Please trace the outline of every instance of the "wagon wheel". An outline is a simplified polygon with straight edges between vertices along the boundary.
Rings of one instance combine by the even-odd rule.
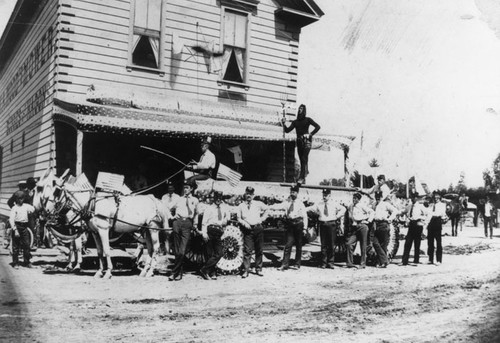
[[[223,256],[217,264],[217,268],[221,270],[224,273],[228,274],[237,272],[243,261],[243,235],[238,227],[233,225],[228,225],[224,230],[221,240],[223,248]]]

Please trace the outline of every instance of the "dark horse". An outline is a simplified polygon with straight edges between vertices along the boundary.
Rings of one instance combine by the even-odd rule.
[[[457,236],[458,234],[458,226],[460,222],[461,218],[461,212],[460,203],[458,199],[454,199],[449,203],[447,204],[446,209],[446,213],[449,218],[450,218],[452,230],[452,236]]]

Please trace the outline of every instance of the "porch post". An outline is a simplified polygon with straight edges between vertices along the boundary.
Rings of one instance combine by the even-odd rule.
[[[77,130],[76,145],[76,165],[75,170],[76,176],[80,175],[82,172],[82,166],[83,146],[83,131],[79,130]]]

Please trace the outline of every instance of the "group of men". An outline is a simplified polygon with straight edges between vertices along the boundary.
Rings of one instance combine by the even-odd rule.
[[[278,270],[285,271],[291,268],[301,269],[303,234],[308,226],[308,213],[315,213],[318,217],[321,246],[321,259],[320,268],[334,269],[336,240],[343,232],[342,219],[347,213],[349,220],[346,238],[347,257],[346,268],[365,268],[367,259],[367,244],[371,243],[377,255],[377,267],[384,268],[388,266],[389,260],[387,249],[390,235],[390,225],[398,215],[405,213],[409,223],[409,228],[404,251],[402,265],[407,265],[412,245],[415,245],[414,263],[419,263],[420,243],[423,226],[429,224],[429,261],[433,264],[435,251],[436,264],[440,264],[442,260],[441,232],[446,208],[437,194],[431,208],[426,208],[417,201],[418,195],[413,193],[411,206],[401,211],[391,204],[390,193],[384,191],[385,178],[380,175],[378,186],[375,190],[375,201],[372,205],[362,201],[362,194],[358,192],[353,195],[353,203],[349,206],[345,206],[333,200],[329,189],[323,189],[321,201],[307,207],[298,198],[301,185],[295,185],[290,188],[290,196],[281,204],[267,205],[255,198],[255,189],[250,186],[246,188],[242,202],[233,210],[224,202],[222,192],[213,192],[213,202],[205,207],[200,231],[196,229],[199,201],[193,194],[196,184],[190,181],[184,183],[182,196],[175,194],[173,185],[168,185],[168,193],[161,199],[173,214],[172,229],[173,249],[175,260],[169,280],[173,281],[182,279],[183,269],[187,246],[193,234],[200,234],[207,243],[209,258],[199,271],[200,275],[206,280],[217,279],[216,266],[223,255],[221,238],[225,227],[231,219],[231,211],[236,212],[236,220],[243,234],[243,264],[241,270],[241,277],[246,278],[250,276],[252,255],[255,255],[255,270],[254,275],[263,276],[263,223],[269,215],[269,210],[283,210],[286,230],[286,240],[281,265]],[[361,259],[359,266],[354,263],[354,253],[357,242],[360,244]],[[291,264],[291,251],[295,247],[295,264]]]

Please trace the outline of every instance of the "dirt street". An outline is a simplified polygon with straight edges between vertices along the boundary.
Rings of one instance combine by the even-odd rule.
[[[445,226],[443,244],[445,252],[442,266],[426,265],[426,255],[419,266],[398,266],[403,249],[403,241],[393,262],[386,270],[370,267],[363,270],[345,269],[342,262],[333,270],[324,270],[307,265],[300,270],[281,272],[271,267],[264,269],[265,277],[252,275],[246,280],[234,275],[221,276],[217,281],[205,281],[195,274],[187,274],[181,281],[169,282],[164,274],[145,279],[130,273],[116,271],[111,280],[93,279],[93,271],[85,271],[79,275],[59,273],[47,274],[42,271],[62,257],[39,256],[34,258],[35,268],[14,270],[9,264],[11,258],[3,253],[0,257],[0,341],[5,342],[337,342],[341,340],[348,342],[500,342],[500,229],[495,229],[493,240],[483,238],[482,228],[465,227],[458,237],[450,237],[451,229]],[[427,251],[424,240],[422,250]]]

